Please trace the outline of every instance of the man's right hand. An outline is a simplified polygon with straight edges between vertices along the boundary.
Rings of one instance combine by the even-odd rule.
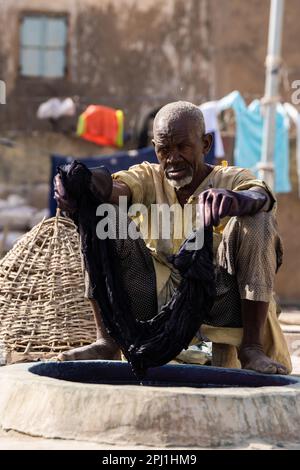
[[[76,203],[73,199],[69,197],[62,182],[61,177],[58,173],[54,179],[54,199],[56,200],[58,208],[64,211],[69,213],[73,213],[76,211],[77,207],[76,208]]]

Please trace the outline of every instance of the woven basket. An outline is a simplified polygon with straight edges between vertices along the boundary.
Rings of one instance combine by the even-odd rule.
[[[5,362],[16,362],[16,360],[50,357],[60,352],[71,348],[89,344],[95,340],[96,333],[92,310],[90,304],[84,297],[84,284],[79,247],[79,240],[75,225],[70,219],[58,215],[53,218],[44,220],[21,238],[0,262],[0,354],[6,358]]]

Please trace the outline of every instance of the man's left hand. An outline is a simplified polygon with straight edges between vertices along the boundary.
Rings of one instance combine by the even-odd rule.
[[[259,211],[264,205],[268,197],[261,192],[248,190],[244,191],[234,191],[223,189],[212,189],[205,190],[199,197],[199,203],[202,207],[204,218],[204,223],[206,227],[211,225],[218,226],[220,223],[220,219],[227,216],[233,216],[252,215]]]

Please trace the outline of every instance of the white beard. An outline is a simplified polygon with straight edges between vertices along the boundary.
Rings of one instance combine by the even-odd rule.
[[[169,183],[177,190],[186,186],[192,182],[193,176],[194,175],[190,175],[180,180],[178,180],[168,179]]]

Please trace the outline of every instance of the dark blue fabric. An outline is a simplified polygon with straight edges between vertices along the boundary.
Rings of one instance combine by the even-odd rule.
[[[118,153],[110,155],[92,156],[84,158],[76,158],[76,160],[85,164],[89,168],[103,165],[112,173],[122,170],[126,170],[133,165],[142,163],[143,161],[147,161],[151,163],[158,163],[156,155],[153,147],[148,147],[143,149]],[[71,162],[75,159],[72,156],[52,155],[51,160],[50,194],[49,201],[50,216],[54,216],[56,212],[56,203],[54,196],[53,179],[57,172],[57,167]]]
[[[77,208],[72,217],[77,226],[81,242],[81,250],[92,288],[92,296],[98,303],[107,332],[117,343],[130,363],[137,377],[143,377],[147,369],[165,364],[178,355],[182,350],[187,348],[195,334],[213,306],[215,295],[215,288],[212,243],[212,226],[204,229],[204,244],[201,249],[191,250],[188,245],[195,242],[196,233],[191,234],[171,261],[181,275],[181,281],[168,303],[164,305],[158,313],[153,310],[154,315],[150,320],[139,321],[131,304],[122,273],[122,253],[118,248],[118,239],[108,237],[102,240],[96,234],[96,225],[107,216],[97,214],[97,208],[102,200],[91,191],[91,172],[84,164],[76,161],[59,169],[62,184]],[[131,250],[141,249],[142,238],[131,239]]]

